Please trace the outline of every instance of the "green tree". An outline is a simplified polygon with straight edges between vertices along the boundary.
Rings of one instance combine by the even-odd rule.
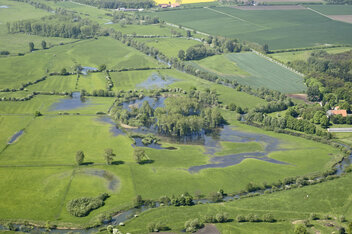
[[[29,42],[29,50],[30,52],[34,51],[34,43],[33,42]]]
[[[77,165],[82,165],[82,164],[84,160],[85,155],[84,155],[83,151],[77,151],[76,156],[76,161]]]
[[[37,117],[42,116],[41,112],[39,111],[35,111],[35,112],[34,116]]]
[[[106,65],[105,64],[101,64],[101,66],[100,64],[98,70],[100,71],[104,71],[106,69]]]
[[[330,126],[329,118],[325,115],[323,115],[320,120],[320,123],[323,128],[328,128],[329,124]]]
[[[263,49],[264,52],[267,53],[269,52],[269,48],[268,44],[264,44]]]
[[[112,149],[110,148],[106,148],[108,149],[105,149],[104,157],[106,161],[107,165],[111,165],[113,161],[113,159],[116,155],[114,154]]]
[[[296,226],[294,230],[294,233],[297,234],[307,234],[309,233],[304,225],[300,224],[301,225]]]
[[[146,155],[144,150],[140,148],[135,148],[134,153],[134,155],[136,162],[140,164],[141,163],[145,160],[147,159],[147,155]]]
[[[187,37],[192,37],[191,32],[192,31],[187,30]]]
[[[185,58],[185,51],[183,50],[179,50],[178,55],[178,56],[180,60],[184,60]]]
[[[66,68],[62,68],[60,73],[62,74],[60,75],[67,75],[67,71]]]
[[[42,49],[46,49],[47,48],[47,44],[46,41],[42,40],[41,44],[42,48]]]

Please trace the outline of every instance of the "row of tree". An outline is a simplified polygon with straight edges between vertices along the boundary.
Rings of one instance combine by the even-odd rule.
[[[83,19],[78,16],[72,15],[59,15],[55,14],[57,15],[42,17],[41,19],[23,20],[7,23],[7,28],[9,33],[25,33],[35,35],[50,37],[78,38],[90,38],[96,36],[99,32],[99,25],[94,23],[87,19]]]
[[[146,8],[150,8],[155,6],[155,2],[152,0],[77,0],[77,2],[84,4],[95,6],[101,8],[117,9],[118,8],[141,8],[145,9]]]

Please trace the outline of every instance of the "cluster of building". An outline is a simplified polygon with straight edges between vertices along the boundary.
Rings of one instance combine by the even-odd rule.
[[[179,7],[182,5],[179,3],[175,3],[171,4],[159,4],[158,6],[161,8],[170,8],[168,7],[174,8]]]
[[[126,8],[117,8],[116,11],[130,12],[134,12],[139,11],[140,12],[144,10],[145,9],[140,8],[140,9]]]

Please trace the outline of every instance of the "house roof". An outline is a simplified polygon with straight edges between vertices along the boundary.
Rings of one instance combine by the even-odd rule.
[[[331,114],[334,115],[342,115],[343,117],[347,117],[347,111],[345,110],[331,110]]]

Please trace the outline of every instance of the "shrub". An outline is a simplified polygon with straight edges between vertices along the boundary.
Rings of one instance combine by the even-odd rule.
[[[271,223],[276,221],[273,216],[273,215],[269,213],[270,214],[265,214],[263,217],[263,221],[266,222],[271,222]]]
[[[319,216],[317,214],[313,213],[310,214],[310,219],[313,220],[318,220],[319,218]]]
[[[92,210],[97,209],[102,206],[104,205],[104,201],[109,195],[105,193],[95,198],[88,197],[84,197],[71,200],[67,205],[67,209],[70,214],[75,216],[78,217],[83,217],[88,215]]]
[[[245,216],[241,215],[238,215],[236,218],[237,221],[240,222],[246,222],[247,221]]]
[[[186,232],[196,232],[196,231],[204,226],[204,224],[200,222],[198,218],[194,219],[192,219],[185,222],[185,226]]]
[[[228,221],[228,215],[225,213],[219,213],[217,214],[216,214],[215,218],[216,222],[220,223],[224,223]]]
[[[247,220],[250,222],[260,222],[261,221],[257,215],[253,214],[249,214],[247,217]]]
[[[151,222],[153,223],[149,223],[147,226],[148,231],[151,232],[153,232],[166,231],[170,229],[165,225],[164,225],[159,222]]]

